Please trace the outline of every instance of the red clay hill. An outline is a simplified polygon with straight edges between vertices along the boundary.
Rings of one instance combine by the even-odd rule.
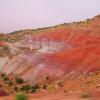
[[[58,80],[63,77],[63,78],[69,75],[85,75],[91,73],[96,72],[100,70],[100,16],[98,15],[91,19],[88,19],[82,22],[76,22],[67,24],[63,24],[52,27],[36,29],[34,30],[23,30],[14,32],[6,35],[2,34],[0,36],[0,50],[2,57],[0,58],[0,62],[4,63],[0,65],[0,70],[2,73],[6,73],[8,75],[15,75],[19,76],[25,80],[30,82],[33,84],[39,83],[44,81],[46,77],[49,77],[49,80],[52,81]]]

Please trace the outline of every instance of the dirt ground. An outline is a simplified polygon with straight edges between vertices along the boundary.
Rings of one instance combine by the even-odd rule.
[[[92,93],[90,97],[86,98],[82,98],[81,99],[80,94],[67,94],[63,92],[53,93],[41,93],[33,94],[29,96],[29,100],[100,100],[100,91],[96,91],[95,93]],[[4,97],[0,97],[0,100],[15,100],[15,96],[6,96]]]

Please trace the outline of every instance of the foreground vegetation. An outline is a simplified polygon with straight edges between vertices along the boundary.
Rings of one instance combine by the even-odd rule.
[[[15,99],[16,100],[28,100],[28,96],[22,93],[23,94],[16,94]]]
[[[12,78],[9,76],[3,73],[1,75],[1,80],[0,80],[2,84],[1,83],[1,88],[3,86],[4,88],[5,86],[6,90],[7,88],[10,93],[21,93],[19,92],[27,93],[25,92],[30,93],[34,93],[41,88],[40,87],[38,84],[31,86],[33,85],[30,85],[22,79],[18,77],[14,77]]]

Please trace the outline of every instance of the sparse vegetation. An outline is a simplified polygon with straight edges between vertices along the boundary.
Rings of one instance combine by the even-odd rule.
[[[24,80],[20,78],[17,77],[16,79],[16,83],[20,84],[25,82],[24,81]]]
[[[38,88],[34,86],[32,86],[30,91],[31,93],[35,93]]]
[[[56,84],[51,84],[47,86],[47,90],[51,92],[56,92],[59,88],[60,87]]]
[[[4,81],[4,84],[8,87],[9,85],[9,89],[10,87],[12,91],[10,92],[13,93],[18,92],[16,93],[21,92],[27,92],[34,93],[38,90],[36,89],[40,89],[40,86],[38,84],[33,86],[29,85],[25,85],[25,84],[24,80],[18,77],[13,78],[15,77],[12,78],[14,79],[10,78],[8,78],[10,77],[5,74],[3,73],[2,72],[1,77],[2,81]],[[16,85],[16,83],[17,83],[17,84]],[[44,88],[45,88],[45,87],[44,86]]]
[[[22,86],[20,89],[22,92],[30,92],[35,93],[37,89],[41,88],[37,85],[33,86],[27,85]]]
[[[28,92],[31,88],[29,85],[24,85],[26,86],[23,86],[19,89],[22,91]]]
[[[89,98],[91,96],[87,93],[81,93],[80,96],[80,98]]]
[[[15,34],[23,32],[23,30],[18,30],[20,31],[16,31],[9,33],[11,34]]]

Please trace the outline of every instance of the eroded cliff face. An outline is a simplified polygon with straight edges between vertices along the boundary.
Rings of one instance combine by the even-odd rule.
[[[0,61],[3,63],[0,66],[0,71],[4,73],[9,74],[18,75],[25,80],[33,83],[37,83],[42,81],[47,77],[49,77],[50,81],[56,80],[67,75],[79,73],[80,74],[86,74],[91,72],[98,71],[100,70],[100,18],[98,17],[94,17],[93,19],[84,21],[84,22],[70,24],[68,25],[61,25],[47,29],[43,29],[43,31],[36,31],[36,34],[32,31],[27,32],[21,36],[20,40],[17,41],[12,43],[8,42],[4,43],[5,44],[1,43],[0,51],[2,55],[2,57],[0,57]],[[11,38],[17,36],[14,34],[15,35],[10,35]],[[6,52],[4,52],[4,49],[7,49]],[[21,33],[17,35],[20,36]]]

